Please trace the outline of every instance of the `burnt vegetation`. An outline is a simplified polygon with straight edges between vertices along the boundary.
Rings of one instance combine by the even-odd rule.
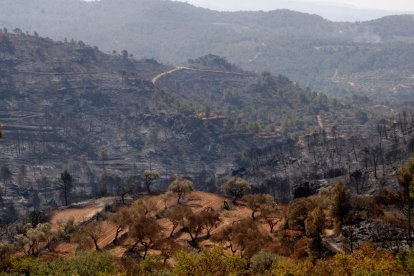
[[[341,100],[301,87],[284,76],[244,71],[221,57],[209,55],[189,61],[189,67],[170,67],[149,59],[135,60],[127,50],[109,55],[80,41],[57,42],[15,29],[12,33],[4,29],[0,33],[0,92],[2,96],[0,103],[0,149],[2,153],[0,173],[0,269],[8,273],[40,273],[69,273],[83,275],[106,273],[201,275],[260,275],[269,274],[316,275],[372,273],[385,274],[412,273],[414,162],[409,154],[414,151],[414,113],[404,105],[384,106],[360,97]],[[84,216],[60,219],[59,215],[65,212]],[[60,259],[61,254],[74,254],[71,258]],[[91,260],[96,260],[97,266],[84,264]]]

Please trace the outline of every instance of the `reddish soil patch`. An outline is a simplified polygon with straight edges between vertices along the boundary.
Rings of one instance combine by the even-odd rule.
[[[57,220],[66,220],[73,217],[76,225],[78,225],[90,219],[94,216],[100,212],[104,210],[105,206],[110,205],[114,203],[116,199],[115,197],[108,197],[106,198],[102,198],[95,200],[82,203],[69,207],[62,208],[54,212],[52,215],[51,221],[52,227],[57,227]]]
[[[228,210],[223,210],[224,201],[231,203],[231,199],[227,197],[215,194],[200,192],[190,192],[181,203],[190,207],[195,214],[208,207],[220,212],[220,223],[217,228],[213,229],[210,233],[213,235],[218,232],[224,227],[242,219],[251,218],[251,210],[242,202]],[[73,215],[77,224],[89,219],[104,209],[105,205],[114,201],[114,198],[106,198],[76,207],[69,208],[57,211],[52,218],[52,222],[55,226],[58,219],[65,219]],[[103,233],[98,242],[99,246],[107,250],[119,259],[134,242],[128,238],[120,240],[120,244],[116,246],[112,244],[116,231],[116,227],[107,221],[102,221]],[[69,242],[62,241],[55,248],[55,253],[66,256],[75,254],[77,245]],[[192,249],[188,242],[190,238],[189,234],[181,231],[177,227],[175,236],[175,240],[181,248]],[[162,229],[162,236],[168,237],[172,229],[171,223],[167,219],[161,218],[157,220]],[[158,194],[150,197],[157,206],[159,211],[164,210],[164,202]],[[263,222],[260,225],[260,232],[269,234],[269,226]],[[215,243],[207,239],[201,242],[199,246],[210,247]],[[275,233],[283,226],[285,220],[281,220],[274,228]],[[176,198],[172,198],[166,205],[170,207],[176,204]],[[280,206],[281,212],[285,212],[285,206]],[[205,230],[199,236],[203,237],[207,234]],[[151,250],[151,253],[155,253],[159,254],[159,250]],[[126,230],[120,233],[120,237],[128,231]],[[270,235],[276,238],[277,234]],[[169,262],[174,262],[174,260],[169,260]]]

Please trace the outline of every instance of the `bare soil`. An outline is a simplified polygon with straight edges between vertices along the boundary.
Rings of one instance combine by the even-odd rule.
[[[183,199],[182,204],[191,207],[192,211],[196,213],[208,207],[220,212],[220,222],[217,228],[213,229],[210,233],[213,235],[218,232],[224,227],[242,219],[251,218],[251,210],[241,201],[235,206],[231,205],[231,199],[221,195],[202,192],[191,192]],[[103,210],[106,204],[113,202],[116,198],[104,198],[79,207],[74,207],[56,211],[52,219],[52,224],[56,225],[57,219],[64,219],[73,216],[77,224],[81,223],[91,218],[99,212]],[[97,244],[118,258],[122,257],[124,254],[134,242],[126,237],[119,239],[119,245],[116,246],[112,243],[116,233],[116,227],[106,221],[102,221],[103,233]],[[54,253],[61,256],[70,256],[75,254],[77,245],[69,241],[62,241],[54,248]],[[189,243],[190,235],[176,228],[175,240],[181,248],[191,250],[192,248]],[[168,237],[172,229],[171,223],[167,219],[161,218],[156,221],[162,228],[162,236]],[[204,229],[200,236],[201,238],[200,247],[211,247],[216,244],[209,239],[204,239],[207,233]],[[156,204],[159,210],[164,209],[164,202],[158,194],[151,197]],[[269,233],[269,227],[266,223],[262,222],[259,228],[262,233]],[[285,220],[281,220],[274,228],[275,234],[283,225]],[[224,201],[227,201],[231,206],[231,210],[223,210]],[[176,204],[176,198],[172,198],[166,205],[170,207]],[[118,237],[127,234],[127,229],[124,229]],[[159,253],[159,250],[150,250],[150,253]],[[286,207],[281,205],[280,206],[281,211],[284,212]],[[168,262],[174,262],[173,259]],[[258,211],[257,215],[261,214]]]

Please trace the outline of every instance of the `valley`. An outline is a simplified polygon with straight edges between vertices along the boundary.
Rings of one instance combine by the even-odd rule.
[[[318,16],[283,10],[264,12],[219,12],[195,7],[185,3],[156,0],[105,0],[89,2],[74,0],[3,0],[8,10],[0,9],[0,192],[0,275],[347,275],[413,275],[414,156],[413,63],[413,17],[406,15],[386,17],[368,22],[331,22]]]

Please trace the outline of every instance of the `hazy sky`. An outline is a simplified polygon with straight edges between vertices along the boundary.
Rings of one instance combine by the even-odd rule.
[[[351,5],[355,6],[359,8],[378,9],[391,10],[410,11],[414,11],[414,1],[412,0],[325,0],[322,2],[331,3],[342,3]],[[306,2],[316,2],[318,1],[314,1],[306,0]]]
[[[359,8],[376,9],[396,11],[414,11],[414,0],[318,0],[302,0],[302,2],[311,2],[329,4],[329,3],[340,4],[345,4],[354,6]],[[198,6],[205,6],[209,4],[210,0],[176,0],[179,1],[191,3]],[[268,0],[264,1],[258,1],[257,9],[267,9],[263,5],[264,2],[266,6],[270,6],[273,3],[277,3],[279,0]],[[249,6],[253,6],[256,1],[254,0],[250,0]],[[227,0],[221,0],[224,6]],[[214,0],[210,2],[215,2]]]

